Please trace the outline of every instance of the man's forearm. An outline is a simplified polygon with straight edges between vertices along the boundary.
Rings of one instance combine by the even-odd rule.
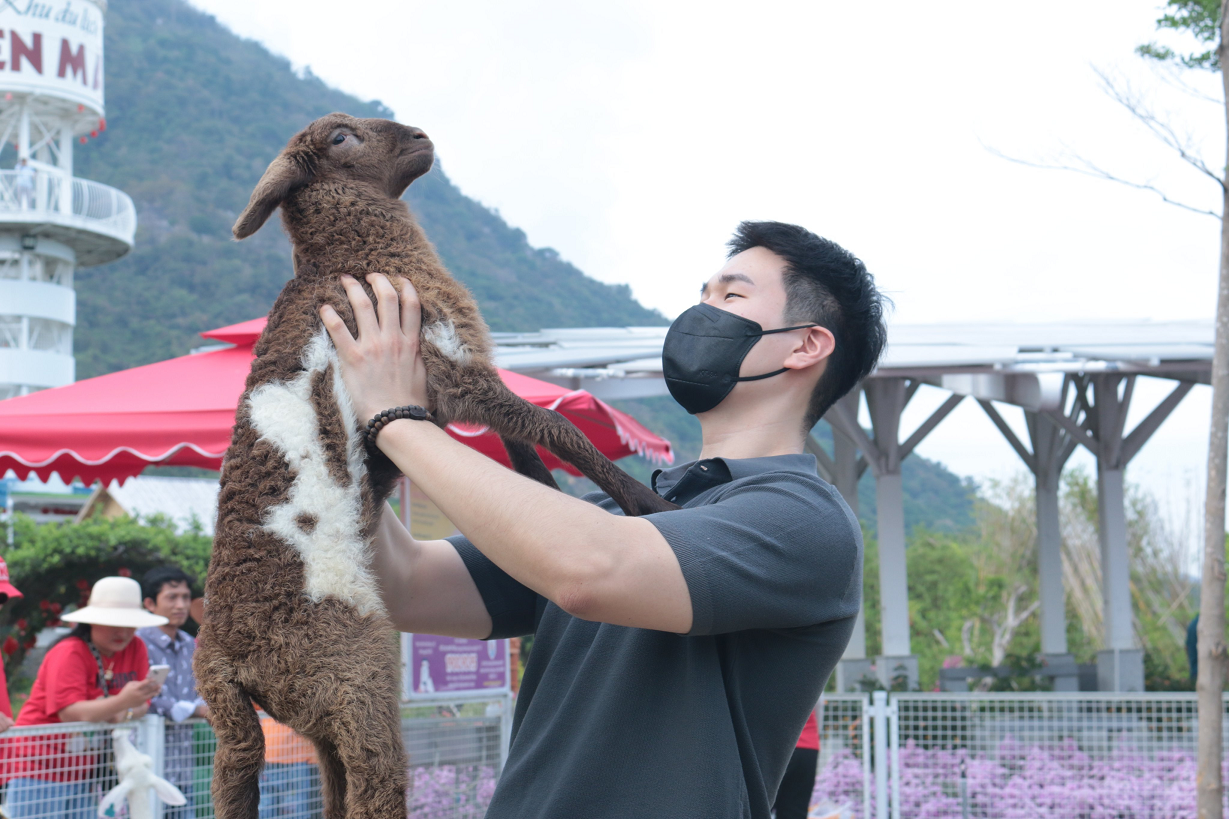
[[[373,544],[372,569],[381,587],[381,592],[386,602],[399,601],[405,597],[412,578],[415,555],[419,546],[403,527],[398,528],[396,518],[390,507],[386,502]],[[390,613],[396,623],[398,618],[390,605]]]
[[[383,451],[417,484],[472,543],[513,578],[578,616],[623,624],[684,631],[690,627],[690,601],[676,560],[656,529],[648,521],[612,515],[595,506],[553,490],[502,467],[449,437],[444,431],[423,421],[402,420],[391,424],[378,435]],[[647,588],[655,602],[646,607],[632,602],[629,614],[618,610],[620,589]],[[660,583],[663,593],[651,594]]]

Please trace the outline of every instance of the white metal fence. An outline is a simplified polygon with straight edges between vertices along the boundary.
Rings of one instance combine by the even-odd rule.
[[[820,758],[814,799],[816,816],[840,815],[844,819],[1024,819],[1037,816],[1052,819],[1183,819],[1194,816],[1196,705],[1194,694],[1039,693],[1035,694],[893,694],[826,696],[820,706]]]
[[[1194,816],[1196,706],[1193,694],[887,694],[826,695],[819,708],[820,750],[814,815],[859,819],[1027,819],[1183,819]],[[415,819],[476,819],[484,814],[506,757],[511,719],[511,698],[453,706],[442,702],[416,703],[401,720],[410,782],[408,804]],[[110,726],[84,723],[14,728],[0,735],[0,777],[5,809],[12,819],[93,819],[102,796],[115,785]],[[155,770],[183,790],[189,801],[184,807],[157,806],[161,819],[214,819],[209,792],[216,741],[208,724],[197,719],[178,725],[149,716],[133,727],[138,747],[153,757]],[[323,819],[319,774],[312,745],[284,727],[265,719],[266,767],[260,781],[260,819]]]
[[[505,758],[512,714],[510,697],[493,701],[455,706],[441,702],[417,704],[401,719],[410,784],[407,796],[411,816],[427,819],[475,819],[484,815]],[[90,723],[66,723],[46,726],[16,727],[0,735],[0,785],[4,792],[4,808],[11,819],[94,819],[101,799],[116,783],[111,731],[115,726]],[[135,745],[153,758],[155,771],[181,789],[189,801],[182,807],[155,805],[155,815],[165,819],[214,819],[210,794],[216,738],[204,719],[175,724],[152,715],[132,726]],[[318,762],[312,744],[286,727],[262,715],[266,746],[266,765],[260,779],[259,819],[323,819],[323,810]]]

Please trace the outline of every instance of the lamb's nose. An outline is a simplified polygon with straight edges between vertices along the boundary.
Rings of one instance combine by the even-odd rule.
[[[429,139],[426,133],[420,129],[410,127],[410,135],[413,140]]]

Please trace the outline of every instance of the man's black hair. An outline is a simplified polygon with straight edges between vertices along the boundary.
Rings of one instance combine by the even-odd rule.
[[[153,599],[156,603],[158,595],[167,583],[184,583],[191,587],[192,579],[180,568],[170,565],[153,568],[145,574],[142,581],[142,589],[144,598]]]
[[[809,430],[832,404],[847,393],[873,370],[886,344],[887,333],[883,312],[884,299],[862,261],[839,245],[796,225],[770,221],[743,221],[728,244],[730,257],[754,247],[763,247],[785,260],[784,281],[787,299],[784,320],[789,324],[813,322],[829,330],[835,338],[835,348],[813,393],[804,422],[804,429]]]

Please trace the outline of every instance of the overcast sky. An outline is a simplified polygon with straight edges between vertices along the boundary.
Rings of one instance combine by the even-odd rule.
[[[804,225],[858,253],[896,303],[895,322],[1007,321],[1211,318],[1214,308],[1219,221],[1165,204],[1155,195],[1065,172],[1040,170],[1004,161],[993,150],[1036,161],[1072,161],[1075,154],[1199,208],[1217,208],[1218,189],[1158,144],[1103,91],[1094,67],[1129,87],[1220,167],[1225,154],[1223,111],[1143,64],[1132,49],[1156,35],[1159,0],[1042,0],[1021,6],[980,2],[855,4],[826,2],[659,2],[643,0],[429,3],[393,0],[326,6],[290,0],[191,0],[240,35],[255,39],[338,88],[391,106],[400,121],[421,127],[434,139],[443,167],[462,190],[599,280],[628,283],[638,299],[672,317],[694,301],[699,284],[722,263],[724,242],[741,219],[779,219]],[[1201,386],[1135,461],[1129,475],[1178,508],[1203,468],[1209,397]],[[1022,467],[975,406],[962,406],[918,451],[976,478],[1009,476]],[[1135,417],[1142,417],[1165,388],[1139,388]],[[919,395],[913,423],[943,395]],[[1197,89],[1217,93],[1212,77],[1185,76]]]

